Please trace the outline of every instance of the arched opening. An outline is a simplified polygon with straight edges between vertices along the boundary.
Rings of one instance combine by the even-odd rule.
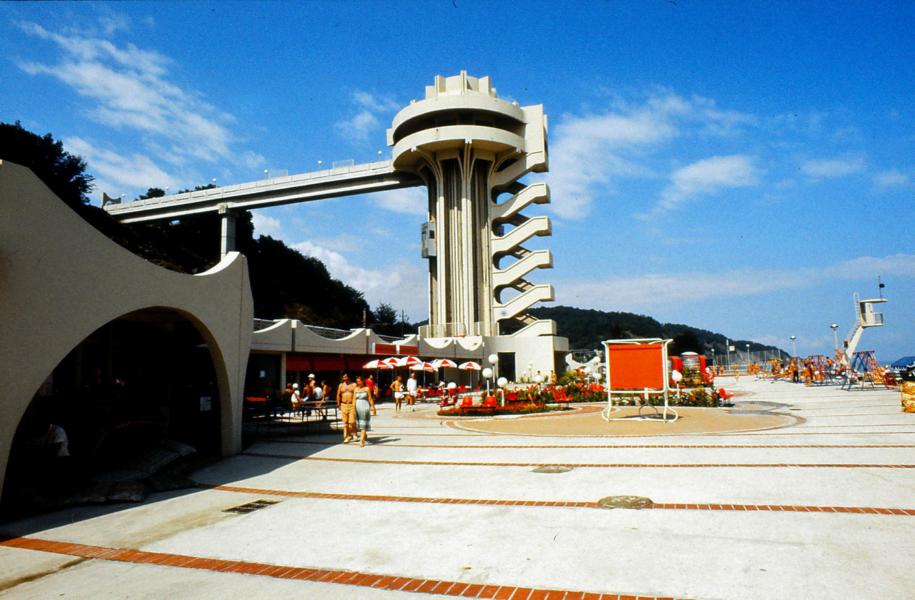
[[[220,455],[221,429],[219,392],[212,354],[198,328],[186,316],[174,310],[154,308],[131,313],[106,324],[87,337],[60,362],[33,397],[18,426],[11,449],[3,491],[2,513],[9,517],[76,504],[143,499],[148,492],[184,487],[191,484],[184,476],[188,468],[207,457]]]

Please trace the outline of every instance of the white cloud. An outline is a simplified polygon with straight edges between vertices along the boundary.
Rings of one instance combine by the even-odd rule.
[[[648,307],[671,306],[714,299],[759,295],[781,290],[806,288],[829,280],[853,280],[870,277],[880,273],[891,273],[898,278],[915,278],[915,254],[897,254],[884,257],[859,257],[820,268],[812,267],[784,270],[736,270],[718,273],[691,272],[651,274],[635,277],[611,277],[598,280],[586,279],[556,282],[557,302],[618,310],[644,311]]]
[[[416,264],[404,263],[392,263],[380,257],[377,268],[368,268],[356,265],[341,252],[311,241],[301,241],[290,246],[307,256],[311,256],[323,262],[331,275],[358,290],[363,292],[367,301],[373,307],[383,302],[388,303],[396,309],[406,311],[410,319],[417,320],[426,318],[428,309],[426,300],[427,284],[427,276]]]
[[[382,128],[382,118],[392,114],[401,108],[399,104],[387,97],[382,97],[363,91],[356,90],[352,95],[352,101],[357,110],[352,117],[337,122],[335,126],[342,136],[351,141],[362,143],[367,142],[372,134]]]
[[[368,140],[370,133],[378,129],[380,122],[376,116],[371,112],[367,110],[362,110],[349,119],[336,123],[336,127],[343,137],[362,142]]]
[[[399,110],[402,106],[390,97],[377,96],[367,92],[358,90],[353,93],[353,100],[365,109],[374,112],[390,112]]]
[[[372,201],[378,206],[387,210],[398,213],[421,216],[427,215],[428,209],[428,199],[426,187],[422,186],[415,188],[407,188],[376,193],[371,195]]]
[[[64,83],[90,102],[86,112],[93,120],[112,128],[135,131],[143,135],[142,142],[147,149],[161,148],[174,164],[181,164],[194,159],[210,162],[223,162],[236,159],[235,139],[228,126],[234,122],[234,118],[200,99],[199,95],[168,81],[171,59],[157,52],[144,50],[132,44],[118,45],[108,40],[77,34],[67,35],[51,32],[37,23],[20,23],[21,29],[29,35],[55,43],[62,50],[60,59],[57,63],[20,62],[19,67],[28,74],[51,76]],[[116,17],[105,17],[100,27],[113,33],[128,27],[128,22]],[[243,153],[243,162],[248,166],[262,164],[263,159],[252,152]]]
[[[836,178],[843,177],[861,172],[865,169],[866,165],[865,158],[858,156],[829,159],[814,159],[805,161],[801,165],[801,172],[808,176],[815,179],[828,178]]]
[[[267,162],[265,157],[251,150],[242,152],[239,158],[247,169],[252,170],[260,169],[265,166]]]
[[[915,277],[915,255],[905,254],[896,254],[884,257],[860,257],[839,263],[826,269],[826,275],[835,278],[846,278],[851,279],[883,273],[899,277]]]
[[[883,188],[902,187],[908,185],[912,178],[907,174],[894,169],[893,170],[885,171],[878,174],[874,178],[874,184],[878,187]]]
[[[620,178],[655,177],[654,170],[646,164],[655,148],[681,135],[690,134],[698,136],[732,136],[756,120],[751,115],[719,109],[713,100],[697,96],[688,99],[670,92],[653,94],[638,106],[617,102],[603,112],[584,116],[564,115],[552,129],[550,176],[549,180],[552,191],[552,209],[558,216],[569,219],[581,219],[588,215],[595,197],[612,191],[613,183]]]
[[[343,233],[331,238],[317,238],[310,240],[317,246],[327,248],[331,248],[335,251],[340,252],[355,252],[361,250],[365,244],[365,236]]]
[[[101,31],[102,35],[110,37],[112,35],[120,31],[129,31],[131,27],[130,19],[125,15],[121,13],[110,13],[99,17],[99,23],[101,27]]]
[[[252,218],[255,231],[255,235],[262,235],[276,237],[282,233],[282,224],[280,220],[276,218],[268,216],[258,211],[252,211]]]
[[[125,188],[134,188],[145,189],[151,187],[175,187],[177,180],[163,170],[149,157],[141,153],[124,154],[95,146],[90,142],[79,137],[71,137],[63,140],[66,150],[70,153],[83,157],[100,176],[96,184],[96,191],[117,195]]]
[[[651,211],[641,214],[640,218],[647,220],[659,217],[676,208],[691,197],[716,193],[722,189],[749,187],[757,184],[758,172],[751,159],[744,155],[734,155],[730,156],[716,156],[701,160],[676,170],[671,174],[671,182],[662,192],[660,201]]]

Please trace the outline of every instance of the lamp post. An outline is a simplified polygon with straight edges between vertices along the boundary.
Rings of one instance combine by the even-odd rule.
[[[488,367],[482,370],[482,375],[486,380],[487,387],[486,388],[487,394],[487,398],[490,394],[490,380],[493,376],[493,370]]]
[[[749,367],[750,361],[750,344],[748,343],[746,343],[747,359],[747,364]]]
[[[837,330],[839,326],[837,323],[832,323],[830,326],[833,332],[834,338],[834,348],[837,352],[839,347],[838,345],[837,334]]]
[[[505,405],[505,391],[504,389],[508,383],[508,380],[504,377],[499,377],[496,382],[497,386],[498,385],[501,397],[501,406],[504,407]]]
[[[792,355],[795,360],[797,358],[796,341],[797,337],[795,335],[791,335],[789,339],[791,340],[792,344],[792,350],[793,348]]]
[[[487,358],[488,362],[492,365],[493,375],[494,379],[498,377],[498,366],[499,358],[497,353],[491,353]]]

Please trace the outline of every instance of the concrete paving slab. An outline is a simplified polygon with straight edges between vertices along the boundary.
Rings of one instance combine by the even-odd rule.
[[[493,435],[454,430],[427,405],[408,415],[382,405],[373,435],[380,443],[363,447],[338,445],[339,435],[284,436],[255,444],[242,454],[195,473],[200,484],[224,487],[150,496],[143,504],[77,508],[1,526],[3,534],[62,543],[39,550],[0,546],[2,597],[180,598],[221,597],[417,598],[433,589],[484,590],[467,584],[701,598],[906,598],[915,587],[915,576],[902,557],[915,553],[915,469],[908,468],[915,448],[915,416],[899,412],[898,393],[885,390],[846,391],[743,378],[723,384],[748,402],[784,404],[776,410],[807,419],[789,428],[736,434],[635,436]],[[391,591],[356,585],[278,578],[292,566],[348,573],[338,581],[376,581],[383,574],[415,591]],[[559,506],[564,502],[593,503],[606,495],[644,495],[662,507],[642,510]],[[232,573],[205,559],[226,559],[259,565],[273,575]],[[262,498],[279,502],[248,514],[225,513],[224,509]],[[533,464],[583,464],[560,474],[533,473]],[[74,544],[91,545],[102,558],[82,559],[66,552]],[[550,506],[486,505],[474,500],[541,502]],[[166,553],[179,563],[148,564],[149,551]],[[337,498],[303,497],[297,493],[336,494]],[[863,514],[867,507],[887,509],[880,514]],[[182,560],[199,566],[193,569],[177,566]]]

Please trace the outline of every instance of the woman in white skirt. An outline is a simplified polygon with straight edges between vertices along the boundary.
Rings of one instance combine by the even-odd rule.
[[[363,378],[357,375],[354,392],[356,419],[356,426],[360,436],[360,445],[364,447],[367,439],[367,432],[370,427],[371,416],[377,415],[371,389],[365,385]]]

